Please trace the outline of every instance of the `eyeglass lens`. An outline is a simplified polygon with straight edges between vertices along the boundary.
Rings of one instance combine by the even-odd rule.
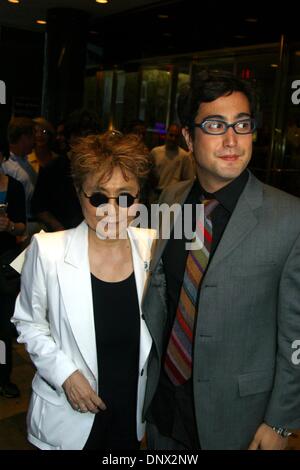
[[[121,193],[119,196],[112,198],[107,197],[106,195],[100,192],[94,192],[89,198],[91,204],[95,207],[97,207],[103,204],[107,204],[111,198],[116,200],[119,207],[126,208],[132,206],[136,198],[136,197],[128,193]]]
[[[255,123],[254,119],[245,119],[229,124],[224,121],[218,120],[209,120],[203,121],[200,125],[204,132],[211,134],[221,134],[226,133],[229,127],[232,127],[237,134],[247,134],[252,133],[255,129]]]

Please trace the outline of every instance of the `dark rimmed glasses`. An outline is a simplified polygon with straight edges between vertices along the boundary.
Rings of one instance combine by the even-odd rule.
[[[128,208],[132,206],[137,198],[138,198],[139,194],[135,195],[135,196],[129,193],[123,192],[118,195],[119,196],[114,197],[110,197],[99,191],[95,192],[89,196],[89,194],[88,196],[82,188],[82,192],[87,199],[89,199],[90,204],[95,207],[97,207],[101,205],[109,203],[110,200],[116,200],[118,206],[122,208]]]
[[[229,128],[232,128],[236,134],[244,135],[248,134],[252,134],[256,129],[256,122],[254,118],[246,118],[248,119],[243,119],[236,121],[232,123],[227,123],[226,121],[215,119],[206,119],[199,123],[194,123],[194,127],[198,127],[205,133],[211,135],[222,135],[226,133]]]

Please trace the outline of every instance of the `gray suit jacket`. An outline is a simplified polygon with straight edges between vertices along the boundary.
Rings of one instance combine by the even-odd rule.
[[[300,428],[300,365],[292,364],[293,341],[300,338],[300,200],[281,191],[261,183],[250,172],[249,179],[226,228],[202,283],[194,342],[193,382],[196,418],[200,442],[203,449],[244,449],[248,447],[258,426],[262,423],[294,429]],[[166,288],[161,257],[167,240],[159,240],[150,270],[151,274],[143,302],[144,316],[153,339],[152,353],[150,359],[144,413],[146,413],[155,392],[159,377],[164,325],[167,317]],[[191,182],[183,182],[173,186],[163,194],[163,203],[184,202],[192,186]]]

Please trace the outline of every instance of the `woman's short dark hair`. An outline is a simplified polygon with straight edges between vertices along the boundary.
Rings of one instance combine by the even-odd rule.
[[[193,77],[190,84],[183,89],[182,90],[178,99],[178,114],[182,127],[188,128],[191,134],[193,134],[194,122],[200,106],[203,103],[211,102],[223,96],[227,96],[235,92],[240,92],[244,94],[249,101],[251,113],[254,117],[256,104],[254,91],[248,82],[240,79],[231,73],[224,71],[203,71]]]
[[[74,184],[78,191],[82,189],[84,182],[88,176],[98,174],[99,176],[99,181],[108,181],[112,175],[114,168],[119,167],[125,180],[130,174],[136,178],[140,187],[140,201],[144,203],[147,196],[148,182],[148,178],[152,168],[152,161],[149,157],[149,151],[139,137],[132,134],[124,135],[117,131],[113,131],[98,135],[91,135],[84,137],[78,139],[72,147],[71,160],[72,175]]]

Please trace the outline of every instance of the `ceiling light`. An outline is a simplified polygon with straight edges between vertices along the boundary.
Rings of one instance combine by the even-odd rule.
[[[273,68],[277,68],[278,66],[278,64],[271,64],[272,69]]]
[[[45,25],[48,23],[44,20],[36,20],[36,23],[40,25]]]
[[[249,23],[257,23],[258,21],[258,19],[257,18],[253,18],[249,17],[251,18],[246,18],[245,21]]]
[[[17,4],[20,3],[20,0],[8,0],[9,3]]]
[[[170,17],[168,15],[164,14],[159,14],[158,17],[160,19],[167,19]]]
[[[96,0],[96,4],[97,3],[105,4],[108,3],[108,0]]]
[[[244,39],[247,37],[244,35],[235,35],[234,38],[237,39]]]

